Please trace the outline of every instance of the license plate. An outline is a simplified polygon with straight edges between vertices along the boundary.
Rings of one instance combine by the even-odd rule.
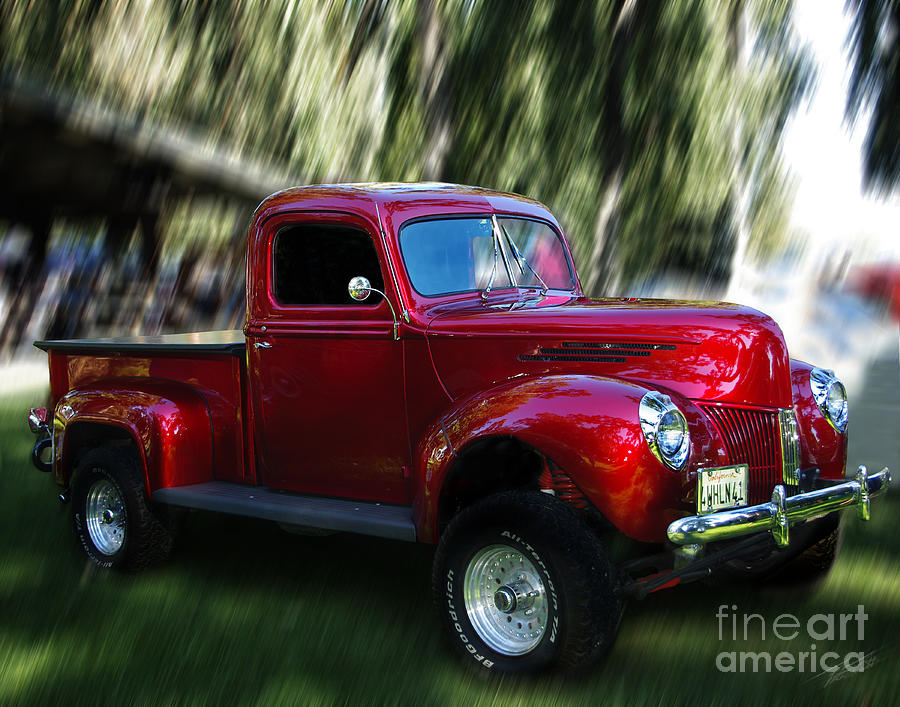
[[[699,470],[698,481],[698,510],[701,514],[723,509],[747,506],[748,465],[734,466]]]

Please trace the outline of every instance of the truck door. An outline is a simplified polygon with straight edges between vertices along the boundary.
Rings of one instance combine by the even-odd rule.
[[[317,494],[400,503],[411,502],[404,468],[409,468],[410,456],[404,401],[403,342],[394,339],[391,309],[381,296],[373,293],[364,303],[351,299],[346,288],[351,278],[362,275],[396,302],[377,228],[361,217],[330,213],[296,213],[277,216],[265,223],[258,245],[265,244],[265,278],[259,266],[247,296],[264,299],[253,306],[246,331],[259,482],[267,487]]]

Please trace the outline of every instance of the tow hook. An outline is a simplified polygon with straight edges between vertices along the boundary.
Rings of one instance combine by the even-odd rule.
[[[31,455],[33,464],[39,471],[46,472],[50,472],[52,469],[52,464],[43,460],[43,453],[52,446],[52,441],[48,436],[39,440],[34,447]]]

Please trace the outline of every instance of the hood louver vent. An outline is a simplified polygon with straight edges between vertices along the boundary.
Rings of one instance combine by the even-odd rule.
[[[649,343],[617,343],[595,342],[562,342],[561,347],[541,347],[536,354],[523,354],[518,357],[520,361],[577,361],[607,363],[625,363],[628,358],[641,357],[649,357],[653,351],[663,350],[672,351],[676,349],[675,344]]]

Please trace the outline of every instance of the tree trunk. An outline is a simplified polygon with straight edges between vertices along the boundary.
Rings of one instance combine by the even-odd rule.
[[[426,130],[423,179],[439,181],[445,179],[445,166],[452,140],[450,106],[450,84],[443,23],[435,0],[423,0],[416,5],[418,33],[421,38],[419,45],[420,73],[419,78],[419,92],[423,106]]]
[[[626,166],[627,137],[625,133],[623,92],[627,69],[626,54],[636,29],[636,17],[640,10],[635,0],[617,0],[610,17],[612,39],[609,72],[601,112],[603,116],[603,138],[604,177],[602,181],[592,254],[583,286],[587,295],[596,296],[609,293],[619,284],[619,274],[615,269],[620,231],[619,201],[621,196]]]
[[[746,135],[740,108],[737,107],[732,128],[731,145],[733,163],[732,206],[734,212],[736,237],[730,265],[728,293],[730,298],[739,291],[741,286],[740,277],[746,261],[746,255],[751,233],[750,213],[751,207],[751,171],[744,154]],[[741,85],[746,78],[749,61],[749,48],[746,40],[747,28],[747,19],[743,0],[737,0],[732,4],[729,22],[729,42],[736,84]]]
[[[619,202],[622,190],[623,172],[621,167],[606,182],[594,234],[594,243],[589,265],[583,284],[585,293],[589,296],[598,296],[609,295],[618,288],[620,280],[619,274],[615,269],[620,220],[619,211]]]

